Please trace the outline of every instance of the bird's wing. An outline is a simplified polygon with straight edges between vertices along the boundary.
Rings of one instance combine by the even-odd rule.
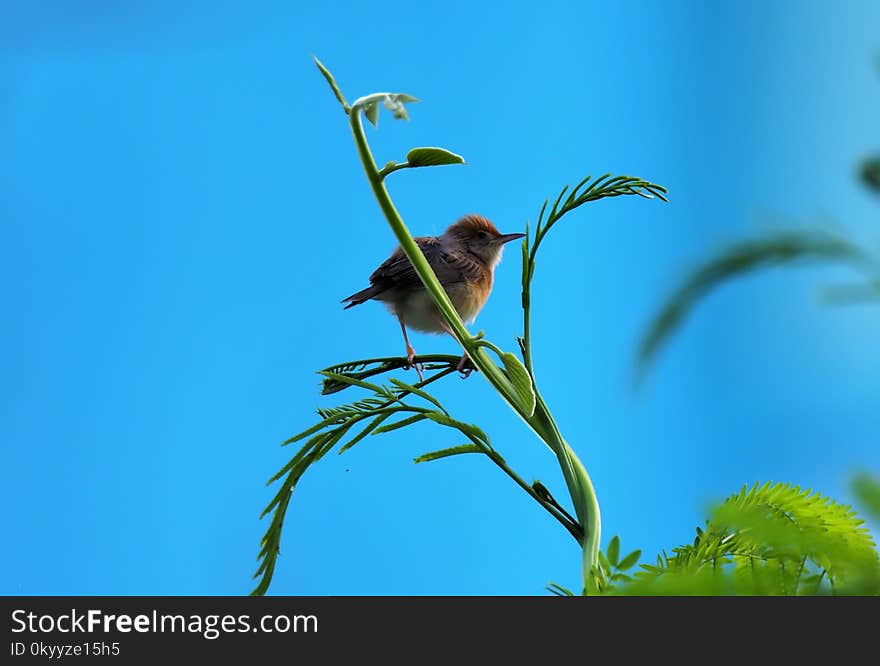
[[[469,282],[478,280],[484,270],[476,260],[472,260],[461,253],[446,253],[438,237],[418,237],[413,239],[418,244],[442,285],[446,286],[461,282]],[[403,290],[421,288],[422,284],[413,266],[399,246],[386,261],[376,269],[370,277],[370,283],[382,291],[390,289],[398,289]]]

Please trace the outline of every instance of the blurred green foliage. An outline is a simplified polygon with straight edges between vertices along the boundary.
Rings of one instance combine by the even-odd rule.
[[[692,270],[654,316],[642,338],[637,352],[636,367],[636,382],[641,380],[660,350],[679,329],[688,315],[710,292],[731,280],[759,270],[776,266],[808,263],[843,264],[859,269],[871,269],[871,253],[844,238],[818,229],[790,229],[773,233],[766,236],[734,243]],[[852,287],[846,287],[846,294],[837,293],[838,300],[853,296]],[[873,284],[869,284],[870,291],[874,290]],[[858,290],[864,289],[860,282]]]
[[[678,330],[696,305],[712,291],[734,279],[750,274],[760,269],[801,264],[805,262],[846,265],[857,270],[859,274],[855,283],[829,288],[825,293],[825,302],[835,304],[880,303],[880,257],[872,250],[862,248],[855,242],[819,229],[794,228],[735,242],[690,270],[681,283],[668,297],[652,318],[641,338],[636,354],[635,371],[636,383],[640,382],[662,348]],[[880,194],[880,154],[863,161],[858,169],[859,179],[868,190]]]
[[[660,553],[652,564],[644,563],[634,572],[630,571],[639,559],[641,550],[620,558],[620,539],[614,537],[601,557],[597,589],[585,592],[617,595],[880,595],[880,558],[875,544],[865,524],[851,507],[834,501],[816,492],[788,484],[768,483],[743,488],[713,509],[705,525],[697,528],[693,542]],[[861,473],[853,479],[854,490],[867,513],[880,520],[880,480]],[[573,591],[552,582],[547,589],[555,595],[573,595]]]
[[[625,584],[616,586],[609,571],[602,571],[607,584],[603,592],[615,594],[771,594],[788,595],[821,594],[880,595],[880,565],[876,546],[865,526],[850,507],[796,486],[770,483],[743,489],[715,508],[703,528],[697,528],[694,542],[660,554],[654,564],[646,564]],[[880,303],[880,257],[853,242],[821,230],[791,229],[734,243],[690,271],[655,314],[642,337],[636,356],[636,377],[641,380],[653,360],[701,300],[719,286],[760,269],[804,263],[844,264],[857,270],[855,283],[831,288],[824,293],[829,304]],[[867,516],[880,522],[880,478],[862,472],[852,477],[851,490]],[[865,160],[859,168],[859,178],[867,188],[880,194],[880,156]]]
[[[860,177],[865,186],[876,193],[880,194],[880,157],[867,160],[862,164],[860,171]]]
[[[875,477],[863,472],[853,477],[851,485],[853,493],[869,518],[880,523],[880,478]]]

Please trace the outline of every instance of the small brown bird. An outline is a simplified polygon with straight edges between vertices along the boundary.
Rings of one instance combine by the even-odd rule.
[[[414,237],[459,314],[466,323],[471,323],[485,304],[492,290],[494,269],[500,260],[504,243],[524,237],[521,233],[501,234],[490,221],[482,216],[472,214],[463,217],[447,229],[441,237]],[[415,367],[422,380],[421,369],[414,364],[415,352],[408,340],[407,326],[416,330],[433,333],[451,333],[411,263],[399,246],[370,276],[371,286],[344,299],[346,309],[373,299],[382,301],[399,320],[406,346],[406,355],[410,365]],[[466,354],[459,365],[459,370],[463,370]]]

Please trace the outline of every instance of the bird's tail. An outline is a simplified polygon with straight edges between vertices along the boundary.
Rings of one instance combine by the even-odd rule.
[[[371,285],[370,287],[355,293],[342,300],[341,303],[347,303],[344,309],[347,309],[363,303],[379,294],[382,290],[375,285]]]

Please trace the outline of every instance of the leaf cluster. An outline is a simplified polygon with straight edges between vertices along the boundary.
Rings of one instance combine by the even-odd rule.
[[[871,518],[876,521],[880,521],[880,477],[875,477],[865,472],[860,472],[853,477],[851,483],[851,488],[857,500],[863,508],[865,513]]]
[[[545,200],[540,211],[533,238],[527,234],[523,244],[523,269],[522,282],[525,290],[534,276],[535,261],[538,248],[549,232],[563,216],[587,203],[605,198],[633,195],[648,199],[658,198],[666,202],[667,188],[636,177],[605,174],[595,180],[590,174],[576,184],[569,192],[569,185],[565,186],[557,197],[548,214],[547,209],[549,199]]]
[[[609,542],[607,549],[599,552],[599,562],[589,582],[589,589],[583,591],[584,595],[608,594],[618,585],[633,582],[633,577],[628,572],[637,564],[643,551],[637,549],[620,558],[620,536],[614,536]],[[574,592],[564,586],[551,582],[545,589],[557,596],[575,596]]]
[[[447,357],[447,363],[430,364],[443,369],[419,384],[411,385],[393,377],[389,378],[390,386],[371,383],[361,377],[379,367],[393,368],[395,364],[383,359],[372,359],[336,366],[319,372],[324,378],[324,392],[338,392],[340,385],[357,387],[370,392],[370,396],[351,403],[316,410],[319,420],[313,425],[283,442],[284,446],[306,440],[288,463],[268,480],[267,486],[281,480],[280,488],[260,516],[272,513],[272,520],[262,540],[258,557],[259,565],[254,577],[261,579],[252,594],[261,596],[268,590],[280,550],[282,528],[291,496],[299,480],[309,467],[336,447],[340,455],[371,435],[386,433],[413,425],[422,421],[429,421],[456,430],[467,438],[468,445],[427,453],[415,459],[418,463],[465,453],[480,452],[496,456],[487,434],[477,426],[453,418],[436,397],[425,390],[424,386],[454,371],[459,357]],[[414,404],[411,400],[418,400],[422,404]]]
[[[768,483],[743,488],[715,508],[704,529],[698,528],[693,542],[659,554],[654,564],[642,564],[632,581],[613,590],[614,594],[659,595],[759,594],[788,595],[821,594],[880,594],[880,563],[874,542],[864,524],[851,507],[831,500],[818,493],[788,484]]]

